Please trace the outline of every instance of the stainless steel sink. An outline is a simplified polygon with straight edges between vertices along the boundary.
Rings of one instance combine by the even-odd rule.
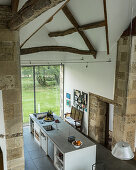
[[[51,125],[46,125],[48,126],[43,126],[43,128],[47,131],[51,131],[56,129]]]

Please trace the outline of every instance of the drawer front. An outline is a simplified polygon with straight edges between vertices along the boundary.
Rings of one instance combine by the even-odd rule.
[[[38,124],[34,122],[34,137],[36,142],[40,145],[40,128]]]
[[[34,130],[38,131],[36,132],[39,133],[40,133],[40,129],[39,125],[35,122],[34,123]]]

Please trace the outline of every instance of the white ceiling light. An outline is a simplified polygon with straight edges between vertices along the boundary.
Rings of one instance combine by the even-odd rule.
[[[133,158],[134,156],[134,155],[130,146],[128,143],[121,141],[122,142],[118,142],[115,146],[112,151],[112,155],[117,158],[123,160],[129,160]]]

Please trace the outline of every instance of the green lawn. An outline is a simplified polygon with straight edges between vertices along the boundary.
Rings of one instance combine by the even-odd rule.
[[[60,113],[60,91],[59,86],[41,87],[37,82],[36,84],[36,111],[38,114],[38,104],[40,104],[40,112],[45,112],[49,110],[52,110],[55,114],[59,115]],[[33,82],[32,78],[22,78],[22,94],[23,112],[23,119],[24,123],[29,122],[29,115],[30,113],[34,113],[34,99],[33,86]]]

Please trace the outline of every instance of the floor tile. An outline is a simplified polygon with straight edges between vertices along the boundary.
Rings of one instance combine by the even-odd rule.
[[[30,133],[30,126],[25,126],[27,127],[23,127],[23,132],[24,134],[29,133]]]
[[[47,167],[43,167],[36,169],[39,170],[57,170],[53,167],[49,167],[45,166]]]
[[[46,154],[43,150],[39,148],[39,149],[31,151],[29,151],[30,157],[33,159],[40,158],[46,156]]]
[[[24,134],[24,142],[25,142],[29,143],[34,142],[34,137],[32,135]]]
[[[34,163],[32,162],[34,161],[29,160],[31,161],[25,161],[25,170],[37,170],[37,169]]]
[[[116,158],[112,156],[111,151],[108,150],[103,146],[99,144],[97,144],[97,162],[102,162],[104,163],[104,167],[105,169],[103,170],[136,170],[136,161],[132,160],[128,161],[123,161]]]
[[[28,150],[26,151],[29,151],[40,150],[41,148],[35,143],[30,143],[32,144],[28,143],[25,143],[24,147]]]
[[[25,164],[25,170],[56,170],[53,164],[49,158],[47,157],[45,153],[39,145],[35,142],[32,134],[30,133],[29,128],[30,127],[26,127],[22,129],[24,129],[23,137],[24,135],[24,148]]]
[[[46,155],[46,157],[43,157],[38,159],[34,159],[33,161],[36,166],[36,167],[40,169],[41,168],[45,168],[45,170],[49,170],[47,169],[52,168],[54,170],[55,170],[53,163],[52,161],[51,163],[50,157],[49,159]]]
[[[32,160],[29,153],[28,152],[24,152],[24,154],[25,160],[29,161]]]

